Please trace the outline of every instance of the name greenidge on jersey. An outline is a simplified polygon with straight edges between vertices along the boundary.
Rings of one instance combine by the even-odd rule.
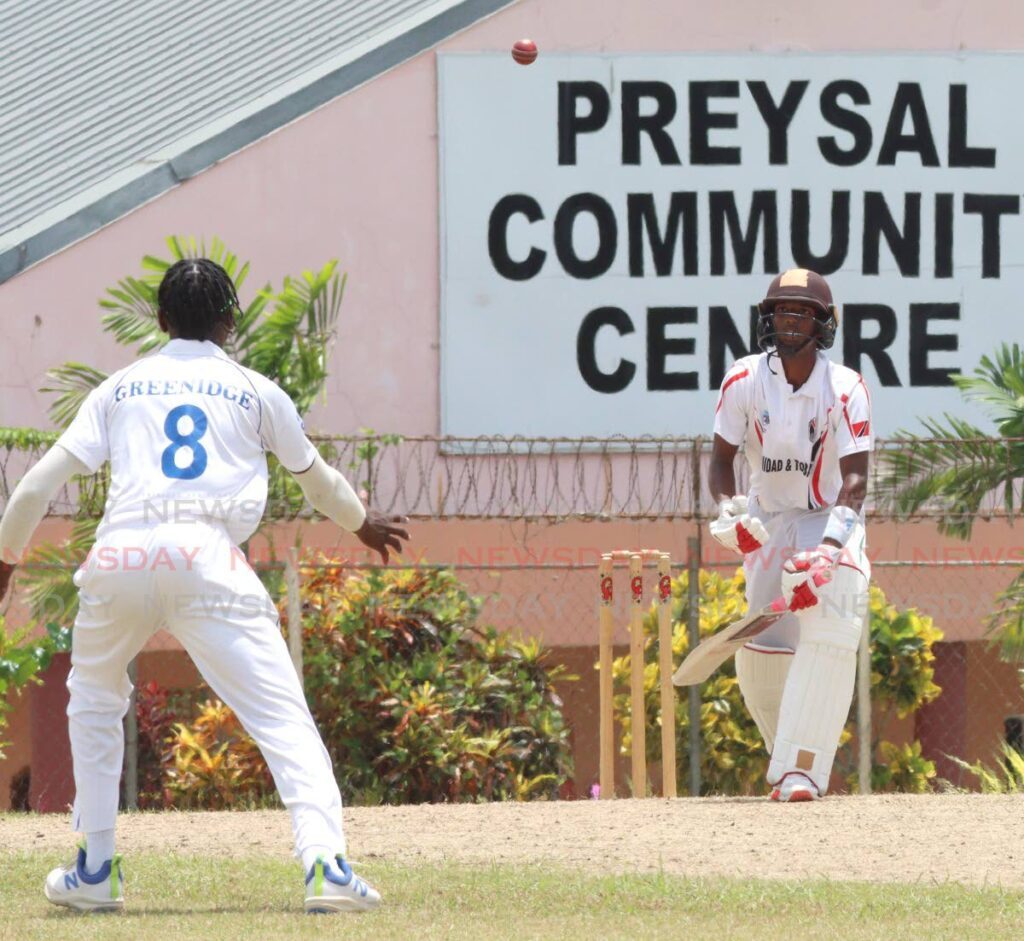
[[[119,402],[125,399],[140,396],[173,396],[189,393],[214,397],[220,397],[238,404],[242,409],[249,410],[255,400],[255,396],[251,391],[243,390],[235,386],[214,380],[184,381],[149,381],[132,381],[116,386],[114,394],[114,401]]]

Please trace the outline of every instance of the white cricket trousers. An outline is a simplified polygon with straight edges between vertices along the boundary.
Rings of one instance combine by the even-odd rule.
[[[310,713],[280,630],[277,614],[266,590],[225,531],[213,523],[120,528],[102,533],[84,566],[74,575],[79,591],[79,612],[73,629],[68,715],[76,791],[72,821],[74,830],[87,833],[115,827],[124,749],[122,724],[132,689],[126,667],[156,630],[163,626],[182,644],[211,688],[236,714],[263,754],[283,802],[291,814],[297,854],[310,847],[327,847],[332,853],[345,852],[341,798],[328,755]]]

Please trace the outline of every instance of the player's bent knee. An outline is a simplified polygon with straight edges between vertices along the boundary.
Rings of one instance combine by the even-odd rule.
[[[760,732],[769,754],[773,749],[778,723],[780,706],[794,651],[787,647],[768,647],[749,643],[735,654],[736,675],[745,704]]]
[[[809,614],[801,618],[800,644],[815,644],[847,652],[855,651],[859,645],[864,625],[863,619],[842,619],[821,615]]]
[[[800,625],[800,643],[813,642],[835,647],[844,650],[855,650],[858,646],[868,610],[868,585],[861,572],[845,566],[839,566],[832,582],[822,587],[819,603],[796,612]]]
[[[803,609],[796,615],[824,616],[834,620],[863,620],[867,612],[869,596],[868,591],[869,584],[865,574],[859,569],[843,563],[835,567],[831,581],[819,588],[819,603],[810,608]]]
[[[69,694],[67,714],[72,716],[90,713],[122,713],[126,710],[131,692],[131,685],[127,678],[112,686],[102,680],[72,671],[66,684]]]

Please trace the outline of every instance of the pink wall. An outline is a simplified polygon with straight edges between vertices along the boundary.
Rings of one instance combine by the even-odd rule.
[[[221,236],[236,253],[252,262],[254,274],[242,297],[248,301],[256,287],[337,257],[349,278],[326,404],[316,406],[310,425],[326,433],[347,433],[363,426],[410,435],[439,432],[437,114],[435,53],[431,50],[251,147],[0,287],[0,425],[47,426],[47,397],[37,393],[47,368],[72,358],[111,370],[127,363],[131,356],[99,331],[97,300],[120,277],[136,273],[143,253],[162,254],[165,235]],[[1024,44],[1024,9],[996,0],[864,0],[860,3],[739,0],[704,3],[688,0],[524,0],[441,45],[443,51],[506,50],[518,36],[533,36],[544,52],[606,52],[1021,49]],[[527,527],[521,523],[461,525],[440,522],[416,525],[416,546],[431,560],[514,561],[513,549],[607,547],[655,543],[681,558],[690,526],[615,524],[605,526]],[[871,541],[884,557],[914,558],[916,543],[939,560],[947,548],[957,559],[966,546],[935,539],[932,528],[874,527]],[[589,573],[564,618],[542,619],[548,643],[592,644],[596,621]],[[980,527],[979,544],[1019,550],[1019,535],[996,524]],[[335,533],[322,526],[304,528],[305,544],[333,545]],[[977,636],[977,624],[946,621],[947,639]],[[929,585],[915,587],[924,596],[948,587],[938,572]],[[971,572],[956,572],[956,593],[972,591]],[[28,713],[17,709],[11,733],[16,739]],[[49,521],[38,538],[55,538],[62,525]],[[897,595],[900,573],[890,572],[882,581]],[[11,771],[29,759],[23,748],[12,753]],[[0,807],[8,791],[0,768]],[[164,635],[152,645],[155,650],[172,646]],[[558,585],[548,588],[549,604],[557,602]],[[530,577],[539,590],[546,578],[539,574]]]
[[[409,524],[411,539],[406,552],[395,564],[451,564],[472,594],[487,599],[482,621],[538,638],[552,646],[587,646],[596,643],[597,580],[595,567],[602,553],[615,549],[651,548],[669,552],[676,567],[686,564],[688,540],[698,532],[695,521],[536,522],[492,520],[478,521],[414,520]],[[993,601],[1019,571],[1024,552],[1020,529],[1002,520],[977,522],[970,543],[939,535],[931,523],[870,522],[868,533],[873,582],[897,608],[915,607],[932,618],[947,642],[983,640]],[[378,557],[332,523],[303,521],[268,525],[249,545],[252,564],[283,559],[291,547],[302,546],[302,559],[314,565],[322,559],[376,565]],[[738,568],[738,558],[710,539],[705,525],[702,531],[702,564],[729,578]],[[14,591],[2,608],[11,626],[24,624],[29,614],[22,586],[16,578]],[[38,530],[33,543],[60,542],[70,528],[64,521],[49,518]],[[623,569],[616,597],[619,620],[617,642],[627,642],[628,608]],[[158,634],[146,649],[179,649],[168,634]],[[911,565],[885,565],[897,560]],[[644,573],[653,583],[652,569]]]
[[[118,277],[135,273],[142,253],[162,253],[164,235],[222,236],[233,250],[252,262],[255,274],[242,300],[259,285],[337,256],[350,276],[327,401],[313,412],[312,426],[329,433],[348,433],[362,426],[408,434],[438,433],[438,240],[436,88],[435,55],[431,50],[260,142],[0,287],[0,425],[46,425],[47,397],[38,393],[46,368],[71,358],[113,370],[131,357],[99,332],[97,300]],[[535,36],[543,51],[615,52],[708,50],[1020,49],[1024,11],[993,0],[973,3],[933,0],[895,4],[884,2],[810,4],[789,0],[768,4],[746,0],[711,4],[662,0],[524,0],[442,44],[442,51],[505,50],[519,35]]]

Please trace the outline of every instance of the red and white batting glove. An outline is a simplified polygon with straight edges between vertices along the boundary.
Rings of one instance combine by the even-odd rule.
[[[812,607],[819,602],[822,587],[832,580],[841,550],[828,544],[821,544],[815,549],[798,553],[784,563],[781,580],[783,598],[790,610],[796,611]]]
[[[760,549],[769,540],[769,535],[763,523],[756,517],[750,516],[748,512],[748,501],[746,495],[738,495],[721,502],[719,517],[709,524],[710,535],[725,547],[744,555]]]

